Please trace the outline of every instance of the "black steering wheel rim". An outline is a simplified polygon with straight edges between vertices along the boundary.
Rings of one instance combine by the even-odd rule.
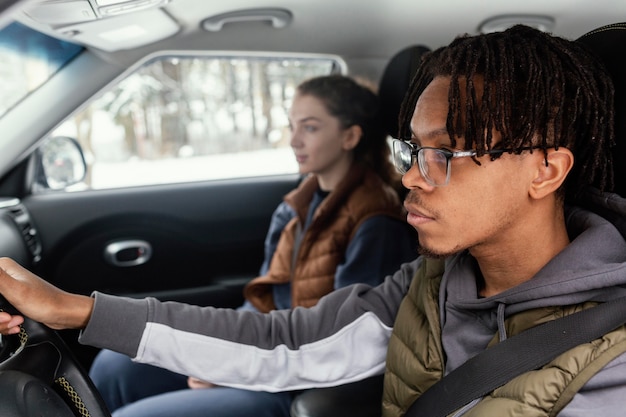
[[[25,417],[44,416],[67,417],[111,417],[109,412],[100,395],[85,370],[76,359],[63,340],[55,331],[42,324],[26,317],[18,335],[3,336],[0,348],[0,417]],[[0,295],[0,310],[15,314],[19,313]]]

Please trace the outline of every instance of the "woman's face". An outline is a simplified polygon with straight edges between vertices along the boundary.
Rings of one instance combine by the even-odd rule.
[[[329,114],[323,102],[315,96],[297,94],[294,99],[289,114],[290,125],[292,134],[290,144],[294,152],[301,174],[315,173],[323,179],[334,182],[344,176],[352,161],[352,151],[360,138],[360,128],[356,126],[344,129],[337,118]]]

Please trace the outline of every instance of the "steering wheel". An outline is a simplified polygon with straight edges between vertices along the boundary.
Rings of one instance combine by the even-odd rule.
[[[0,417],[36,417],[44,416],[57,417],[111,417],[109,412],[87,373],[74,356],[60,336],[53,330],[42,324],[26,318],[18,335],[0,336]],[[4,298],[0,295],[0,310],[6,311],[12,314],[19,314]]]

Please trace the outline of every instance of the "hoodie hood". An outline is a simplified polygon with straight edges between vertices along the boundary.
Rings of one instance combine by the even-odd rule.
[[[586,301],[604,301],[626,295],[626,290],[615,291],[615,287],[626,286],[626,242],[618,230],[609,222],[598,215],[579,208],[567,209],[567,226],[570,233],[571,243],[545,266],[530,280],[495,296],[487,298],[478,298],[475,282],[466,279],[468,270],[473,274],[477,267],[474,259],[466,252],[451,259],[445,283],[448,294],[447,302],[465,309],[490,309],[501,302],[507,306],[507,313],[511,314],[528,309],[548,306],[577,304]]]

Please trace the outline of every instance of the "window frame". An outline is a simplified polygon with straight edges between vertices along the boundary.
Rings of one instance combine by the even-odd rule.
[[[149,54],[129,67],[102,87],[80,106],[66,116],[48,136],[54,136],[59,127],[70,119],[86,109],[105,94],[114,89],[122,82],[145,66],[161,60],[170,59],[248,59],[261,60],[266,59],[274,61],[283,59],[294,60],[328,60],[331,64],[331,70],[328,74],[347,74],[347,64],[340,56],[328,54],[272,52],[244,51],[198,51],[194,50],[182,51],[175,51],[165,50]],[[240,178],[263,177],[263,174],[248,176],[244,175],[232,177],[197,179],[199,178],[182,179],[174,181],[158,181],[142,184],[119,185],[104,187],[73,187],[63,191],[102,190],[135,187],[156,186],[166,184],[184,183],[202,181],[224,180]],[[32,193],[48,192],[52,191],[32,188]]]

